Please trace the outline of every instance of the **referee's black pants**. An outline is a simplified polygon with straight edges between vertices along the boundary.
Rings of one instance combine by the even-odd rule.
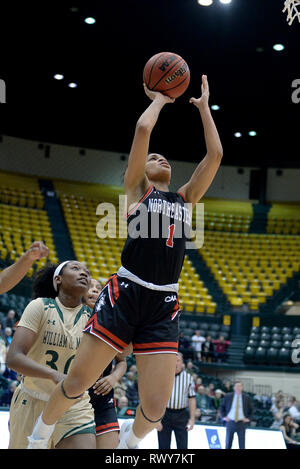
[[[164,416],[161,422],[163,429],[158,432],[158,437],[159,449],[170,449],[172,432],[174,430],[177,447],[177,449],[188,449],[188,437],[187,426],[189,419],[189,411],[187,408],[178,410],[169,409],[167,408]]]

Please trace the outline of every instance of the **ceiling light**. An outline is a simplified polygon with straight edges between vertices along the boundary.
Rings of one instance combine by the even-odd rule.
[[[71,88],[77,88],[78,85],[75,83],[70,83],[68,86]]]
[[[213,4],[213,0],[198,0],[199,5],[204,6],[209,6]]]
[[[285,46],[281,44],[275,44],[273,47],[274,50],[277,51],[281,51],[285,49]]]
[[[55,74],[54,77],[54,79],[59,80],[63,80],[64,78],[65,77],[61,74]]]
[[[237,132],[233,135],[237,138],[243,137],[241,136],[243,135],[239,132]]]
[[[216,111],[219,110],[220,110],[220,106],[216,105],[212,105],[211,108],[211,109]]]
[[[91,25],[91,24],[95,24],[96,23],[96,19],[91,17],[87,17],[84,21],[86,22],[84,23]]]
[[[257,134],[257,132],[255,131],[249,131],[249,136],[256,136]]]
[[[218,0],[221,2],[219,3],[226,4],[230,4],[232,0]]]

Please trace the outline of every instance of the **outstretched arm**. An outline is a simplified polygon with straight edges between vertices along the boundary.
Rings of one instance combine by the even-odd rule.
[[[219,135],[210,111],[208,102],[209,100],[209,87],[206,75],[202,75],[202,95],[199,99],[193,98],[190,99],[190,103],[193,103],[199,110],[204,129],[205,139],[207,151],[206,155],[197,167],[188,183],[181,187],[178,191],[182,193],[185,197],[186,202],[196,204],[204,195],[210,186],[220,165],[223,154],[223,150]]]
[[[139,199],[142,194],[146,191],[149,185],[145,175],[145,169],[151,133],[156,123],[160,113],[165,104],[176,101],[160,93],[148,90],[144,83],[144,89],[146,94],[152,101],[152,102],[140,117],[136,125],[135,133],[129,157],[127,169],[125,173],[124,180],[125,191],[128,196],[129,194],[130,203],[134,202],[135,195]]]
[[[3,270],[0,274],[0,295],[10,290],[20,282],[27,273],[32,266],[35,261],[49,255],[49,251],[47,247],[41,242],[34,242],[31,246],[26,253],[24,253],[16,263],[10,266]]]

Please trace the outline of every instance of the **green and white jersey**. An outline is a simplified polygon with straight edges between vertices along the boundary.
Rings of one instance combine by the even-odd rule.
[[[73,359],[79,346],[85,325],[91,314],[92,310],[85,305],[80,305],[74,308],[68,308],[63,305],[58,298],[53,299],[49,298],[37,298],[29,303],[25,309],[19,322],[17,327],[24,327],[29,329],[36,333],[36,340],[26,356],[41,364],[48,366],[62,373],[67,374]],[[23,381],[26,388],[33,391],[45,393],[49,396],[55,387],[54,382],[48,379],[44,379],[25,376]]]

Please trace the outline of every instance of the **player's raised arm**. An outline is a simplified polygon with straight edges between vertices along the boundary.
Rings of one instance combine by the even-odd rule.
[[[22,280],[32,266],[35,261],[43,258],[49,256],[49,251],[47,247],[41,242],[36,241],[32,244],[26,253],[23,254],[17,262],[3,270],[0,274],[0,295],[10,290]]]
[[[217,129],[210,111],[208,102],[209,100],[209,87],[206,75],[202,75],[202,95],[199,99],[193,98],[190,99],[190,103],[192,103],[199,109],[204,129],[205,139],[207,151],[206,155],[197,167],[188,183],[181,187],[179,190],[185,197],[186,201],[190,203],[195,204],[202,198],[210,186],[220,165],[223,155],[223,150]]]
[[[142,191],[148,189],[142,186],[145,181],[146,183],[145,169],[151,133],[156,123],[160,113],[165,104],[174,102],[175,100],[158,92],[153,92],[147,89],[144,83],[145,94],[152,100],[152,102],[140,117],[136,125],[135,133],[129,157],[128,164],[124,179],[125,192],[135,190],[140,187]]]

